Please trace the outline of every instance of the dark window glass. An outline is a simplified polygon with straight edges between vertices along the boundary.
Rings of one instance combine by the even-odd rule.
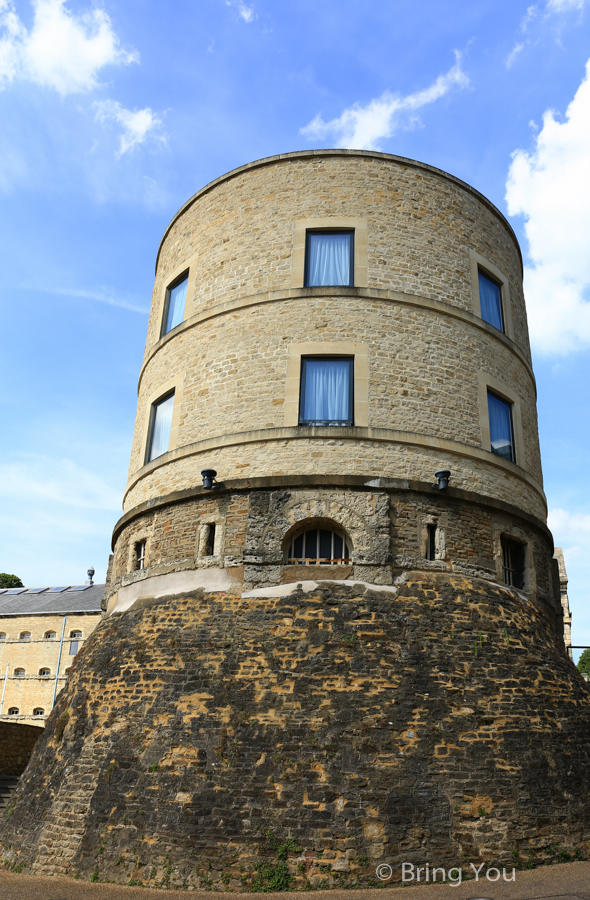
[[[354,255],[354,231],[342,232],[314,232],[308,231],[306,237],[305,286],[325,286],[354,285],[353,263]]]
[[[318,554],[317,551],[317,529],[309,531],[305,533],[305,558],[310,559],[317,559]]]
[[[436,524],[428,524],[427,529],[428,529],[426,559],[432,561],[436,559]]]
[[[310,358],[302,358],[300,406],[300,424],[323,425],[351,425],[353,421],[353,358]]]
[[[290,539],[285,555],[285,563],[296,563],[306,561],[310,563],[330,564],[331,563],[350,562],[350,551],[345,539],[342,534],[333,529],[312,527],[305,529]]]
[[[504,333],[504,327],[502,306],[501,291],[500,285],[479,271],[479,287],[481,315],[482,319],[495,327]]]
[[[167,333],[182,322],[184,318],[185,305],[188,281],[188,274],[183,279],[167,290],[166,311],[162,335]]]
[[[513,435],[511,404],[493,394],[488,391],[488,403],[491,447],[492,452],[515,463],[515,457]]]
[[[506,538],[502,538],[503,580],[505,584],[521,589],[524,587],[525,555],[525,545],[521,543]]]

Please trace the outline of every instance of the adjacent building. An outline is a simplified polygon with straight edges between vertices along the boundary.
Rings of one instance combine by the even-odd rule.
[[[57,695],[66,682],[72,661],[101,619],[101,602],[104,596],[105,584],[83,584],[33,588],[0,589],[0,720],[42,726],[52,709]]]

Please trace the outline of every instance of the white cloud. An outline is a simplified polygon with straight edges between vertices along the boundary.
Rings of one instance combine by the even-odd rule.
[[[514,47],[511,52],[508,56],[505,61],[505,65],[507,69],[511,68],[511,67],[516,59],[520,54],[524,48],[524,43],[517,43]]]
[[[252,7],[248,7],[242,0],[226,0],[226,5],[230,7],[235,6],[241,18],[248,24],[254,20],[255,16],[254,10]]]
[[[402,124],[402,115],[415,113],[420,108],[437,100],[446,94],[453,88],[463,89],[469,85],[469,79],[461,69],[460,56],[456,53],[456,63],[446,74],[439,76],[435,82],[427,88],[404,97],[396,96],[387,91],[364,107],[356,104],[346,109],[338,118],[325,122],[319,114],[305,127],[299,131],[310,139],[324,139],[333,137],[336,141],[335,146],[358,149],[379,149],[379,142],[390,137]]]
[[[587,557],[586,548],[590,539],[590,514],[578,513],[572,513],[561,508],[556,508],[549,511],[548,518],[548,526],[553,534],[556,546],[563,546],[567,569],[569,562],[576,562],[577,566],[585,564]]]
[[[107,484],[97,475],[66,458],[56,459],[34,454],[23,454],[22,458],[15,463],[0,464],[0,497],[27,500],[48,500],[68,506],[110,510],[119,510],[121,503],[121,493]]]
[[[117,293],[113,290],[105,287],[93,290],[83,289],[68,289],[60,286],[53,288],[46,285],[33,285],[24,285],[31,290],[44,293],[75,297],[92,300],[112,306],[147,315],[149,314],[149,308],[141,305],[132,298],[126,298]]]
[[[100,101],[95,102],[97,120],[103,124],[112,120],[122,126],[123,132],[120,139],[119,157],[136,145],[151,139],[164,144],[167,138],[159,132],[162,125],[161,121],[149,107],[139,110],[132,111],[124,108],[119,102],[110,100]]]
[[[0,84],[17,80],[25,80],[54,89],[63,95],[91,90],[97,86],[97,74],[105,65],[137,63],[138,53],[122,50],[108,16],[102,9],[90,9],[76,16],[65,7],[65,0],[33,0],[34,16],[31,29],[27,30],[17,15],[10,0],[0,0]]]
[[[546,112],[532,152],[518,150],[513,155],[506,186],[506,197],[509,214],[526,216],[525,230],[532,264],[525,268],[525,283],[531,339],[537,351],[547,354],[560,354],[590,346],[590,304],[587,299],[590,292],[590,125],[590,60],[587,65],[586,75],[568,108],[563,122],[559,122],[553,110]]]

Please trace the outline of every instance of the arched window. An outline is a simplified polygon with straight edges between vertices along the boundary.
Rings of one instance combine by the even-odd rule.
[[[328,524],[308,522],[301,526],[289,537],[285,551],[285,564],[315,564],[328,565],[351,564],[350,541],[341,528]]]
[[[31,633],[29,632],[22,632],[20,635],[20,640],[23,641],[30,641],[31,637]]]
[[[54,631],[47,631],[44,636],[44,638],[48,640],[52,640],[56,638],[56,632]]]
[[[0,641],[5,641],[6,639],[6,633],[2,632],[0,632]]]
[[[42,677],[46,677],[50,676],[51,673],[49,668],[45,667],[44,667],[39,670],[39,675]]]
[[[45,712],[43,708],[38,708],[38,707],[33,710],[33,716],[44,716]]]
[[[78,639],[82,638],[82,631],[78,630],[72,630],[70,633],[70,638],[73,639]]]
[[[14,670],[14,676],[18,678],[26,676],[25,675],[25,669],[19,667]]]
[[[19,715],[19,708],[15,707],[10,707],[8,710],[8,715]]]

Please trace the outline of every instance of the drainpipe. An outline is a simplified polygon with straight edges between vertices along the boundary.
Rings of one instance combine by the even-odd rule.
[[[2,693],[2,697],[0,703],[0,715],[1,717],[2,712],[5,695],[5,692],[7,683],[9,667],[9,664],[7,663],[5,675],[3,688]]]
[[[58,683],[59,669],[61,661],[62,652],[66,623],[66,616],[64,616],[63,621],[60,642],[56,671],[55,681],[52,701],[52,705],[51,709],[54,708],[57,691]]]

